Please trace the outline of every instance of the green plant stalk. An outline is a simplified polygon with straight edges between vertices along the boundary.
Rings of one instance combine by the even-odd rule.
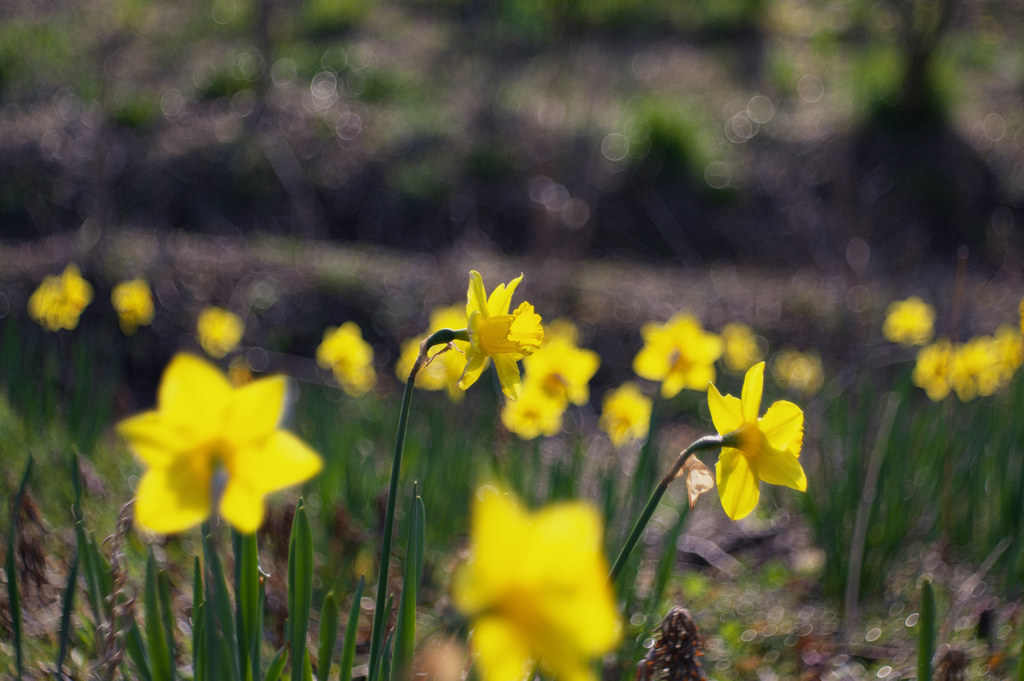
[[[436,332],[423,341],[420,346],[420,351],[407,380],[400,412],[398,428],[385,515],[374,618],[371,633],[371,644],[369,667],[371,671],[378,667],[380,651],[383,635],[383,629],[386,624],[384,613],[390,563],[394,518],[404,446],[415,381],[419,371],[426,365],[428,358],[427,352],[432,346],[450,343],[455,340],[469,341],[468,330],[454,331],[450,329],[443,329]]]
[[[308,629],[312,600],[313,553],[311,529],[307,513],[300,498],[295,512],[289,545],[288,568],[288,599],[291,642],[292,669],[291,677],[292,681],[303,681],[307,654],[306,636]]]
[[[918,668],[917,678],[921,681],[930,681],[932,677],[931,664],[934,653],[936,630],[935,603],[934,592],[931,579],[925,578],[921,587],[921,595],[918,640]]]
[[[421,563],[422,550],[420,534],[420,512],[422,504],[417,502],[420,498],[416,493],[416,485],[414,485],[412,504],[412,517],[408,535],[407,548],[405,560],[403,585],[398,607],[398,615],[394,635],[394,648],[392,666],[394,680],[399,681],[410,681],[412,677],[412,666],[415,642],[416,622],[416,606]]]
[[[11,613],[12,631],[15,645],[16,667],[16,674],[19,681],[22,677],[23,667],[22,633],[21,622],[21,604],[17,581],[17,566],[15,556],[16,536],[20,523],[21,510],[24,493],[33,465],[33,459],[29,457],[16,495],[12,506],[9,529],[6,564],[6,570],[8,577],[8,585],[9,605]]]
[[[682,452],[659,483],[657,487],[637,520],[624,545],[617,557],[609,573],[608,582],[612,584],[616,581],[654,513],[662,498],[667,491],[669,486],[678,476],[688,458],[697,452],[720,448],[722,444],[722,436],[715,435],[701,438],[694,442]]]

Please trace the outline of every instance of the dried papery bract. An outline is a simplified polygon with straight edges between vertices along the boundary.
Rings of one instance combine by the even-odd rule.
[[[661,624],[660,631],[647,655],[637,665],[636,681],[707,681],[698,658],[703,656],[703,641],[693,617],[689,610],[678,606],[673,606]]]

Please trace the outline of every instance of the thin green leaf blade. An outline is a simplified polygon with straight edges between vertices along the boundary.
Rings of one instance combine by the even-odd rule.
[[[351,681],[352,667],[354,663],[359,615],[361,611],[361,600],[365,583],[365,575],[361,575],[352,602],[346,627],[342,656],[339,681]]]
[[[289,611],[292,655],[293,659],[291,681],[303,681],[303,653],[306,649],[306,639],[312,602],[312,581],[313,559],[312,532],[307,513],[300,498],[295,512],[289,544],[288,573]]]
[[[56,665],[57,672],[63,674],[63,665],[67,650],[71,626],[71,620],[76,592],[80,557],[80,553],[76,545],[76,552],[71,565],[63,597],[60,633],[59,638],[59,647]]]
[[[287,648],[283,646],[278,651],[272,660],[264,677],[264,681],[279,681],[280,678],[288,659],[288,652]]]
[[[333,591],[326,595],[321,611],[320,620],[318,658],[317,681],[327,681],[337,642],[340,623],[337,602]]]
[[[154,681],[171,681],[170,662],[167,649],[167,643],[159,610],[159,601],[154,553],[150,545],[146,565],[144,595],[145,621],[145,635],[151,671]]]

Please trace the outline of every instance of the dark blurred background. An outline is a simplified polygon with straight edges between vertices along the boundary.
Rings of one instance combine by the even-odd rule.
[[[442,252],[464,242],[496,248],[507,255],[628,256],[696,265],[726,258],[737,264],[808,266],[883,274],[940,262],[952,266],[959,245],[972,247],[972,263],[1017,269],[1024,190],[1024,17],[1019,0],[207,0],[7,0],[0,5],[0,229],[5,240],[29,240],[83,227],[91,234],[129,228],[175,228],[210,235],[261,233],[382,245],[400,250]]]

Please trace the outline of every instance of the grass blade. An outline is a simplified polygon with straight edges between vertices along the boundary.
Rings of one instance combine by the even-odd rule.
[[[15,556],[16,538],[19,529],[22,501],[26,487],[33,465],[33,459],[29,456],[11,511],[8,540],[6,567],[8,578],[8,591],[16,660],[16,674],[19,681],[22,677],[23,669],[23,657],[21,619],[21,606],[20,595],[17,582],[17,565]]]
[[[203,608],[204,607],[202,574],[199,556],[194,556],[194,565],[193,597],[192,612],[192,663],[193,677],[195,681],[203,681],[205,669],[203,663],[205,651],[203,627],[204,623]]]
[[[288,596],[292,657],[292,681],[303,681],[303,664],[312,598],[312,583],[313,553],[311,529],[307,514],[300,498],[295,512],[289,544],[288,571]]]
[[[146,644],[148,652],[151,669],[154,681],[170,681],[172,675],[170,670],[171,664],[168,654],[167,642],[159,609],[159,603],[155,559],[152,547],[150,546],[146,565],[144,595]]]
[[[278,651],[272,660],[264,677],[264,681],[279,681],[280,678],[288,659],[288,652],[287,648],[283,646]]]
[[[230,678],[241,681],[237,650],[237,638],[227,585],[222,566],[211,535],[207,532],[204,537],[204,548],[205,564],[210,578],[206,579],[208,611],[215,619],[214,632],[218,626],[224,646],[226,658],[222,663],[227,667]],[[218,652],[222,648],[218,642]],[[210,670],[217,668],[211,665]],[[208,654],[213,651],[208,648]]]
[[[262,628],[260,620],[260,593],[257,538],[255,534],[241,535],[233,531],[232,535],[235,554],[236,623],[238,636],[238,652],[241,665],[242,678],[247,681],[257,678],[259,673],[259,664],[256,651],[260,643]]]
[[[361,600],[365,583],[365,575],[361,575],[353,599],[346,627],[341,663],[339,681],[351,681],[352,666],[354,662],[359,615],[361,611]]]
[[[130,623],[127,628],[125,639],[125,649],[129,658],[135,667],[138,678],[144,681],[153,681],[148,659],[146,654],[145,643],[142,634],[134,617],[130,617]]]
[[[56,665],[58,673],[63,674],[63,663],[66,655],[70,632],[71,618],[77,585],[77,581],[80,559],[80,550],[76,543],[76,552],[69,573],[63,597],[60,633],[59,638],[59,648]]]
[[[371,657],[368,680],[376,680],[379,674],[382,660],[384,656],[382,652],[375,659]],[[389,620],[391,612],[393,608],[394,600],[393,594],[389,594],[384,608],[382,618],[381,633]],[[373,632],[372,635],[377,635],[377,632]]]
[[[917,678],[923,681],[932,679],[931,665],[934,652],[936,632],[935,600],[931,577],[925,577],[922,582],[919,623],[920,629],[918,633],[918,671]]]
[[[165,571],[161,570],[157,572],[157,585],[161,611],[161,619],[166,639],[169,663],[169,672],[171,681],[175,681],[177,674],[176,664],[177,658],[177,648],[174,635],[174,621],[171,597],[170,582]]]
[[[422,504],[418,504],[414,486],[412,505],[412,516],[409,530],[402,590],[399,601],[398,614],[394,635],[394,652],[393,667],[395,681],[410,681],[415,641],[417,590],[419,579],[417,568],[422,562],[421,532],[419,516]]]
[[[317,677],[317,681],[327,681],[337,642],[339,626],[339,616],[336,598],[333,591],[327,594],[321,609],[320,620]]]

